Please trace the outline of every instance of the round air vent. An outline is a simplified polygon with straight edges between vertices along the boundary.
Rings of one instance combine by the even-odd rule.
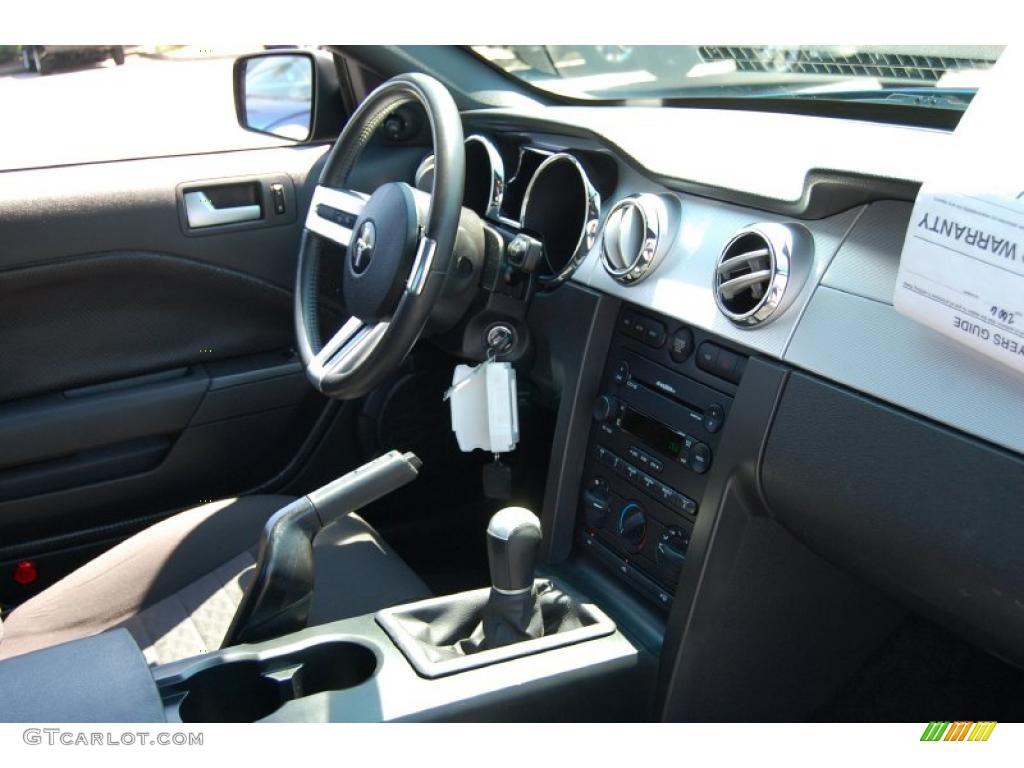
[[[674,198],[669,200],[654,194],[641,194],[627,197],[616,203],[608,213],[602,233],[602,258],[605,269],[612,278],[624,285],[636,284],[652,273],[666,253],[672,240],[670,229],[673,225],[670,213]]]
[[[798,292],[809,263],[809,247],[802,247],[804,239],[795,227],[776,224],[762,224],[739,231],[726,245],[718,261],[714,278],[714,293],[719,308],[734,324],[751,327],[765,323],[781,312]]]

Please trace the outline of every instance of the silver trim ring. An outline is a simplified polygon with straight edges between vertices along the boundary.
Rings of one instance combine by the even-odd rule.
[[[750,328],[760,325],[772,318],[782,305],[790,279],[793,247],[793,233],[786,225],[767,224],[748,227],[737,232],[728,242],[715,262],[713,275],[714,297],[719,310],[731,321],[738,326]],[[737,314],[729,310],[724,306],[720,292],[722,282],[719,270],[725,256],[738,240],[751,235],[755,235],[764,241],[768,249],[771,275],[764,295],[754,307],[746,312]]]
[[[549,156],[539,165],[531,178],[526,190],[520,210],[520,226],[524,228],[530,199],[535,184],[547,167],[559,162],[566,161],[571,163],[578,172],[583,183],[585,212],[584,223],[574,250],[566,264],[559,273],[550,277],[541,277],[540,282],[544,287],[551,288],[559,285],[570,277],[580,265],[595,244],[599,230],[601,198],[579,161],[571,154],[560,152]]]
[[[494,144],[486,137],[480,134],[472,134],[464,140],[464,145],[474,142],[480,144],[484,149],[488,157],[490,178],[487,204],[483,214],[484,218],[494,221],[500,221],[500,214],[505,188],[505,173],[504,162],[500,153]],[[435,170],[435,155],[431,153],[424,157],[418,166],[414,174],[414,185],[417,189],[421,189],[421,182],[424,177]]]
[[[516,183],[523,172],[523,164],[527,154],[537,155],[545,159],[556,153],[553,151],[534,146],[522,145],[519,149],[515,172],[513,176],[507,181],[509,185]],[[522,215],[522,204],[517,214],[519,218],[512,218],[502,215],[498,222],[521,229],[522,225],[521,217]],[[529,177],[532,178],[537,169],[534,170]]]
[[[532,583],[530,586],[517,590],[507,590],[501,589],[492,585],[490,589],[500,594],[510,596],[521,595],[530,592],[534,589],[534,585]]]
[[[476,142],[483,146],[487,155],[490,166],[490,179],[488,201],[483,217],[493,220],[498,220],[505,190],[505,174],[504,163],[500,153],[492,142],[484,136],[479,134],[473,134],[466,138],[464,143]]]
[[[653,211],[653,222],[643,204],[641,195],[631,195],[619,201],[609,210],[601,230],[602,238],[601,258],[606,271],[621,284],[632,284],[640,281],[649,274],[654,263],[660,239],[660,222],[657,212]],[[629,263],[621,267],[614,266],[611,261],[608,243],[608,227],[616,212],[630,207],[640,214],[643,230],[643,240],[638,251]]]

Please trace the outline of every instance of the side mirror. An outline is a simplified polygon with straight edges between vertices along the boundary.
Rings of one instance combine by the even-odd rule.
[[[282,50],[242,56],[234,62],[234,91],[236,115],[240,125],[247,130],[302,142],[337,137],[343,124],[343,105],[333,58],[324,52],[303,50]]]

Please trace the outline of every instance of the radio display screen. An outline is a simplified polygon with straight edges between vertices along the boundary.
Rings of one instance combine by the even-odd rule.
[[[678,458],[683,449],[683,437],[678,433],[657,421],[632,409],[627,407],[621,416],[620,425],[622,429],[636,437],[652,448],[674,459]]]

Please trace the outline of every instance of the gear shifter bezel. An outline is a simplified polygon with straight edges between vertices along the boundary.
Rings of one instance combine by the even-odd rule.
[[[375,619],[420,676],[433,679],[548,651],[610,635],[617,629],[615,623],[595,605],[582,600],[563,585],[539,578],[534,587],[540,592],[547,584],[573,601],[581,626],[568,630],[473,653],[440,658],[436,651],[463,639],[459,630],[471,629],[478,622],[492,591],[487,588],[429,599],[377,611]]]

